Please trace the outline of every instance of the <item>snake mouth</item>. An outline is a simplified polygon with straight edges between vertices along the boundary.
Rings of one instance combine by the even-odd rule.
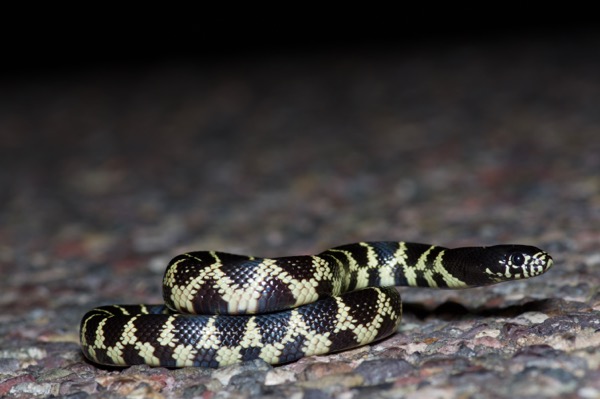
[[[544,258],[546,265],[545,269],[544,267],[544,272],[548,270],[552,267],[554,263],[553,259],[548,253],[544,253],[545,258]]]

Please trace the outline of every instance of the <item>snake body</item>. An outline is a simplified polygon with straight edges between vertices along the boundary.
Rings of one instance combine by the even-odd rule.
[[[219,367],[238,362],[260,358],[271,364],[291,362],[305,356],[330,353],[361,346],[388,336],[395,332],[401,319],[401,299],[394,286],[405,286],[456,289],[481,286],[536,276],[545,272],[552,266],[552,258],[545,252],[535,247],[522,245],[500,245],[488,247],[470,247],[450,249],[432,245],[402,242],[361,242],[332,248],[316,255],[293,256],[277,258],[261,258],[211,251],[191,252],[177,256],[169,263],[163,279],[164,305],[114,305],[95,308],[82,317],[80,333],[81,345],[85,356],[95,363],[116,366],[142,364],[170,367],[198,366]]]

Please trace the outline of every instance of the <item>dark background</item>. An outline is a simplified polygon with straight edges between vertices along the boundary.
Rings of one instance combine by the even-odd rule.
[[[531,40],[545,41],[588,40],[600,31],[597,22],[585,15],[585,10],[572,16],[570,10],[548,10],[544,13],[533,14],[526,7],[516,10],[498,8],[487,12],[480,10],[446,10],[438,8],[432,13],[428,6],[421,8],[413,5],[394,13],[387,9],[350,10],[345,13],[329,14],[330,10],[321,13],[303,9],[258,17],[243,14],[229,15],[218,8],[210,8],[201,14],[180,10],[148,10],[148,14],[119,13],[104,9],[70,15],[53,10],[48,16],[40,9],[35,15],[7,14],[0,32],[4,38],[2,49],[3,58],[2,69],[7,76],[53,76],[106,68],[115,68],[163,63],[191,62],[204,65],[258,61],[268,57],[310,57],[319,54],[362,54],[435,49],[442,51],[453,45],[479,44],[485,46],[500,42]]]

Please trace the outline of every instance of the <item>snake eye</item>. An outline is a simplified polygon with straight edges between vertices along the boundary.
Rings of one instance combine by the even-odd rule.
[[[510,257],[510,263],[514,266],[522,266],[525,262],[525,258],[523,254],[521,253],[512,253]]]

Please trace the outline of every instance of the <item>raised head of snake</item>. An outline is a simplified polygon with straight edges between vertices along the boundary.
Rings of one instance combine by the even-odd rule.
[[[507,281],[529,278],[542,274],[552,267],[553,261],[548,253],[532,246],[520,245],[495,245],[497,246],[456,248],[447,251],[444,257],[444,261],[453,266],[454,274],[463,274],[463,281],[468,282],[467,287],[480,286]]]

